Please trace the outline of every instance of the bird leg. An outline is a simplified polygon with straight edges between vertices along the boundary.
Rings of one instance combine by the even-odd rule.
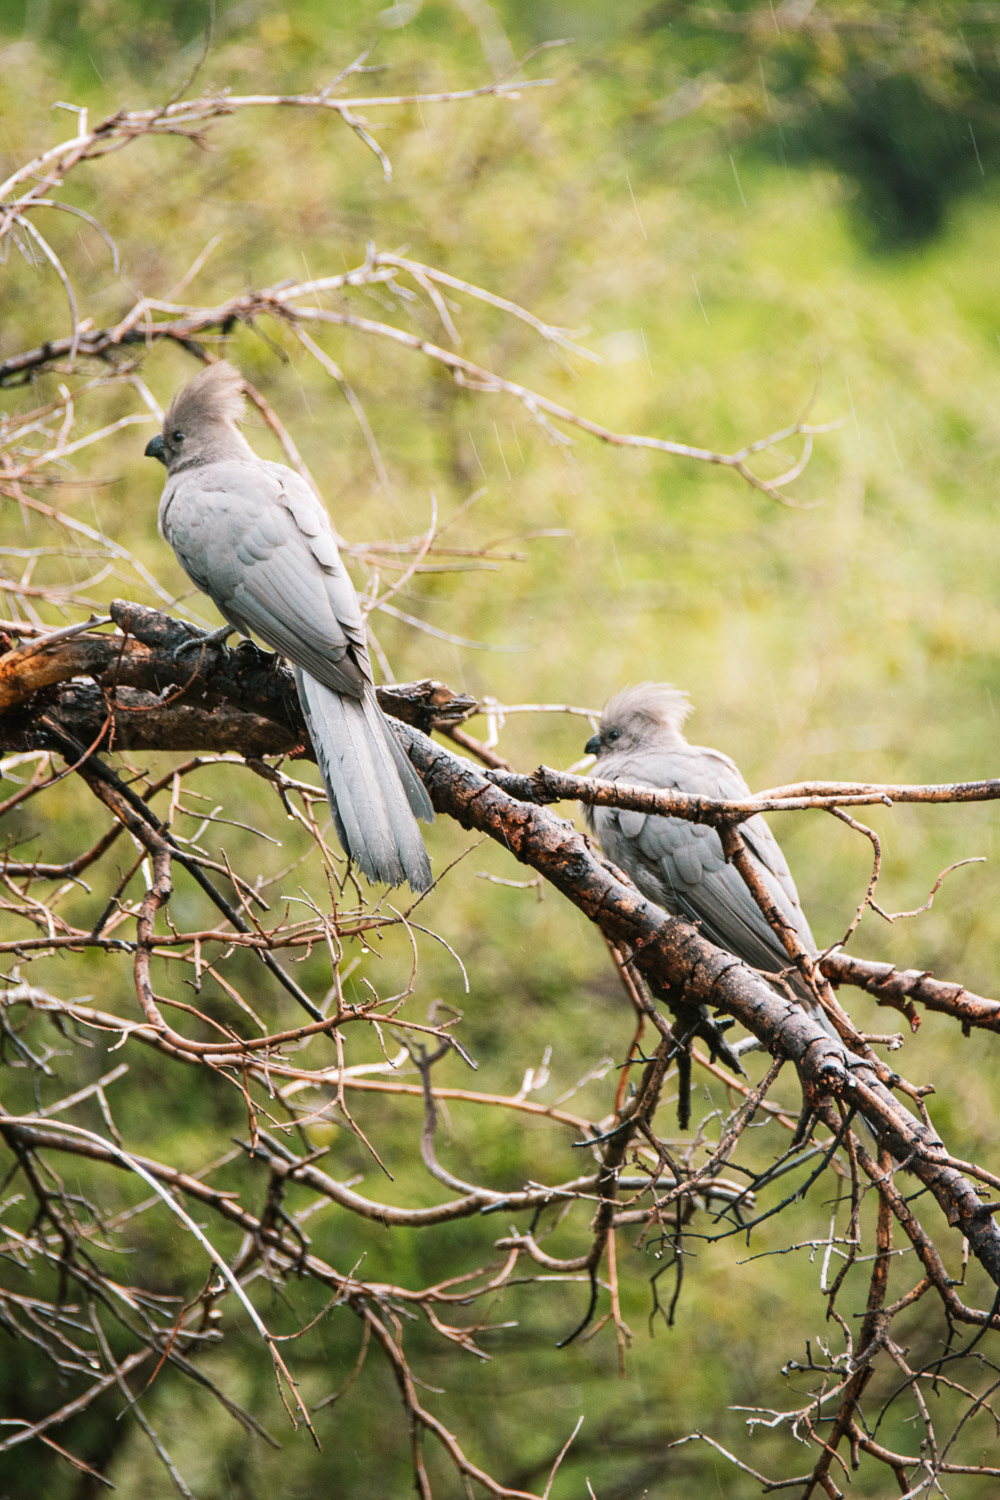
[[[195,631],[193,627],[187,627],[193,631],[190,637],[176,646],[172,653],[175,660],[188,651],[196,647],[206,648],[224,644],[228,637],[235,633],[235,626],[227,625],[210,632]]]
[[[711,1016],[707,1008],[701,1005],[694,1007],[688,1002],[682,1002],[675,1010],[670,1006],[684,1035],[692,1038],[697,1037],[708,1045],[711,1061],[721,1060],[737,1074],[742,1075],[744,1071],[739,1061],[739,1053],[725,1038],[723,1034],[733,1023],[732,1018],[720,1018]]]

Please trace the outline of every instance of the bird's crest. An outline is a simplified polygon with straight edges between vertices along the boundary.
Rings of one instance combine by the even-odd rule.
[[[604,708],[601,718],[602,733],[613,727],[625,727],[637,719],[680,736],[684,723],[692,711],[692,705],[687,692],[670,684],[645,682],[624,689],[612,698]]]
[[[166,413],[164,429],[167,433],[175,427],[183,430],[192,425],[223,423],[235,426],[243,419],[245,405],[243,377],[229,362],[224,360],[216,362],[204,369],[176,393]]]

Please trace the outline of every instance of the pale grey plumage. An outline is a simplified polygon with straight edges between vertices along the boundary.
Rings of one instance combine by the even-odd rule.
[[[836,1033],[800,974],[792,968],[784,947],[734,867],[726,862],[719,834],[710,825],[616,808],[587,806],[585,816],[608,857],[626,871],[645,896],[675,915],[696,923],[710,941],[767,973],[783,973],[796,996],[832,1035]],[[588,742],[587,751],[598,756],[592,774],[599,778],[717,798],[745,799],[751,792],[732,760],[717,750],[690,745],[681,730],[691,709],[687,694],[667,684],[644,683],[621,691],[603,710],[598,733]],[[744,840],[773,900],[810,954],[818,950],[780,846],[762,817],[758,815],[740,825]]]
[[[166,413],[162,433],[148,444],[146,454],[159,458],[169,471],[159,508],[159,528],[193,582],[212,599],[227,621],[244,634],[254,633],[294,663],[302,707],[319,762],[338,835],[346,851],[372,881],[422,890],[432,882],[429,860],[414,816],[433,820],[430,798],[375,699],[363,620],[353,584],[341,560],[328,514],[304,480],[287,466],[259,459],[237,427],[243,411],[242,376],[225,361],[207,367],[175,395]]]
[[[586,806],[585,817],[609,859],[623,868],[646,898],[697,925],[708,940],[767,974],[780,974],[802,1006],[831,1038],[841,1042],[833,1022],[820,1006],[738,872],[725,861],[721,840],[714,828],[682,819],[607,807]],[[601,779],[716,798],[744,800],[752,794],[733,761],[717,750],[690,745],[681,731],[692,707],[686,693],[668,684],[643,683],[620,692],[605,706],[598,729],[585,748],[597,757],[592,774]],[[756,815],[740,825],[747,849],[774,903],[812,956],[818,949],[781,848],[762,816]],[[862,1123],[877,1141],[877,1128],[862,1114]]]

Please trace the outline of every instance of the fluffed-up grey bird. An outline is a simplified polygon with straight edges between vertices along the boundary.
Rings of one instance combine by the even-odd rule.
[[[244,409],[242,376],[226,361],[208,366],[173,396],[160,434],[150,441],[144,452],[166,465],[167,477],[159,507],[159,528],[193,583],[210,597],[230,625],[245,635],[255,634],[293,663],[300,701],[318,760],[337,833],[346,852],[372,882],[426,889],[432,880],[429,858],[415,817],[433,820],[431,800],[375,696],[362,615],[354,586],[341,560],[326,508],[301,477],[285,465],[258,458],[238,428]]]
[[[768,974],[781,974],[805,1009],[834,1037],[837,1032],[799,972],[792,965],[784,947],[735,867],[726,861],[720,836],[711,825],[610,807],[588,806],[584,814],[608,858],[624,870],[646,897],[675,915],[697,924],[707,940]],[[601,779],[715,798],[744,800],[752,794],[733,761],[717,750],[689,744],[681,730],[692,708],[686,693],[668,684],[644,683],[625,689],[609,701],[601,716],[599,731],[587,742],[586,751],[598,757],[591,773]],[[811,956],[818,950],[781,848],[762,816],[756,815],[739,825],[748,853],[775,904]]]

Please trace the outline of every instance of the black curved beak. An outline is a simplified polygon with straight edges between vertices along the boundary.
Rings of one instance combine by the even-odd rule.
[[[601,742],[599,734],[594,734],[587,742],[585,748],[585,753],[589,755],[599,756],[601,749]]]
[[[162,434],[158,434],[149,441],[144,451],[144,456],[155,458],[165,465],[166,461],[164,454],[164,446]]]

